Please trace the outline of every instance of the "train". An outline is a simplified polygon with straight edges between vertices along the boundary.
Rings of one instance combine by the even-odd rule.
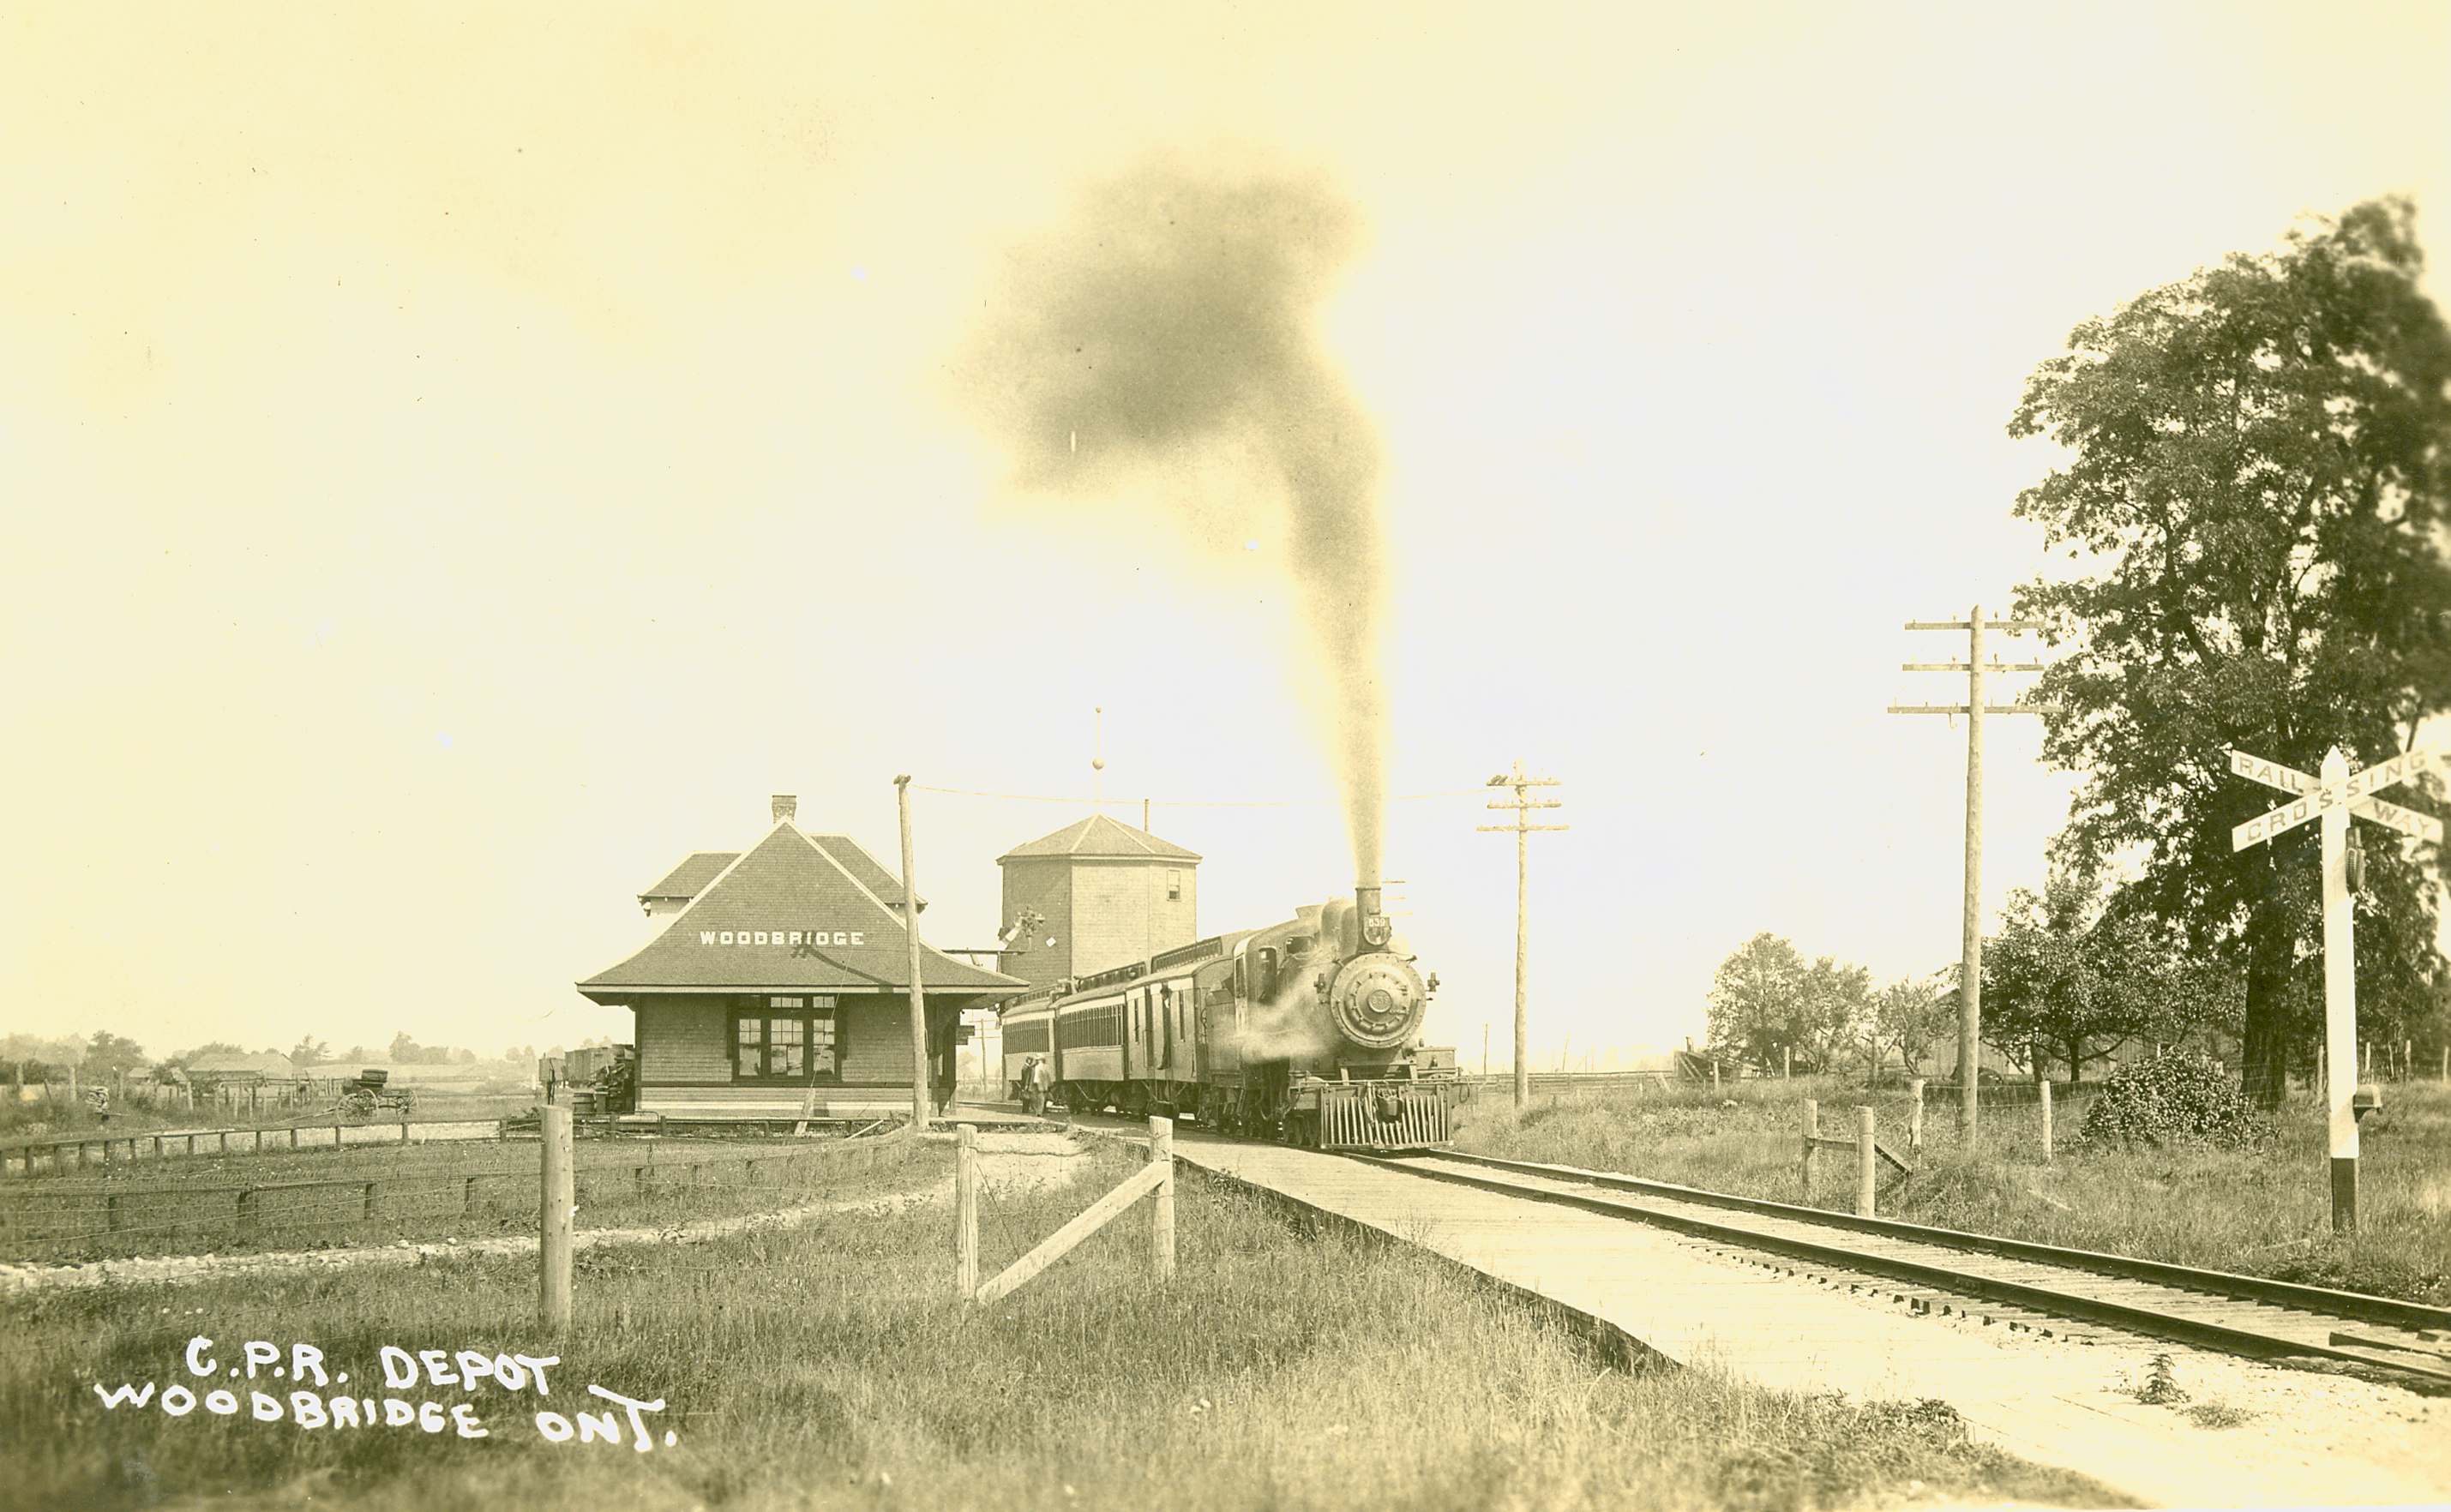
[[[1231,1133],[1324,1149],[1382,1150],[1448,1145],[1462,1083],[1453,1048],[1423,1046],[1420,1034],[1437,976],[1424,976],[1381,907],[1381,889],[1372,884],[1322,904],[1301,906],[1288,922],[1209,937],[1096,973],[1063,979],[1007,1006],[1001,1016],[1005,1082],[1017,1090],[1031,1057],[1050,1063],[1052,1098],[1080,1112],[1114,1109],[1135,1117],[1163,1112]]]

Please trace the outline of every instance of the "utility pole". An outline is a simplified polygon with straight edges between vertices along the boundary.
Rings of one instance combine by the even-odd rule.
[[[1516,810],[1515,823],[1476,827],[1482,832],[1514,832],[1518,841],[1519,873],[1515,998],[1514,1104],[1520,1109],[1528,1102],[1529,1051],[1526,1003],[1526,982],[1528,959],[1528,834],[1537,831],[1565,831],[1570,825],[1535,825],[1527,822],[1533,810],[1561,808],[1561,800],[1530,797],[1529,789],[1562,785],[1558,778],[1535,779],[1526,776],[1520,758],[1515,762],[1512,776],[1502,774],[1488,779],[1487,787],[1513,789],[1513,799],[1491,799],[1486,808]]]
[[[918,908],[913,873],[913,844],[909,795],[911,777],[907,775],[894,777],[898,799],[903,889],[902,910],[907,928],[910,1023],[913,1054],[912,1114],[911,1137],[914,1140],[929,1128],[929,1073],[927,1035],[921,971],[921,952],[916,921]]]
[[[2033,714],[2058,712],[2055,705],[2030,704],[1986,704],[1983,680],[1987,673],[2042,671],[2043,663],[1983,663],[1983,639],[1986,629],[2019,633],[2043,629],[2041,620],[1986,620],[1978,603],[1966,621],[1908,621],[1907,630],[1965,630],[1970,635],[1967,662],[1905,662],[1903,671],[1962,671],[1968,674],[1969,700],[1965,705],[1889,705],[1891,714],[1966,714],[1969,719],[1961,976],[1961,1011],[1958,1031],[1958,1074],[1961,1085],[1957,1127],[1962,1139],[1971,1143],[1977,1131],[1979,1069],[1981,942],[1980,874],[1981,870],[1983,717],[1987,714]]]

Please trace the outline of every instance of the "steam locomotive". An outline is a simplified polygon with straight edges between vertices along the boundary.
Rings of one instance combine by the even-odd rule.
[[[1114,1108],[1138,1118],[1153,1111],[1186,1116],[1221,1130],[1321,1149],[1385,1149],[1447,1144],[1460,1084],[1454,1049],[1422,1047],[1419,1035],[1437,975],[1424,979],[1381,907],[1381,889],[1363,885],[1353,897],[1300,907],[1291,921],[1207,938],[1090,975],[1062,980],[1007,1007],[1002,1015],[1004,1076],[1016,1087],[1030,1057],[1050,1060],[1053,1098],[1081,1112]]]

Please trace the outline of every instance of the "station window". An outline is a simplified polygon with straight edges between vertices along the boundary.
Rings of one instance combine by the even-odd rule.
[[[804,997],[770,996],[762,1008],[746,1009],[734,1015],[732,1066],[735,1080],[778,1080],[802,1082],[835,1077],[839,1068],[839,1047],[834,1001],[831,996]]]
[[[1181,871],[1171,870],[1167,873],[1167,896],[1168,900],[1179,900],[1182,895]]]

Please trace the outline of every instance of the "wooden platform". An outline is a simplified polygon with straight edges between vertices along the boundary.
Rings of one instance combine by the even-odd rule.
[[[2175,1411],[2143,1404],[2120,1388],[2170,1345],[2116,1334],[2092,1345],[1914,1314],[1882,1296],[1849,1291],[1716,1251],[1704,1243],[1610,1217],[1405,1177],[1332,1155],[1219,1140],[1185,1128],[1175,1137],[1177,1158],[1425,1247],[1494,1279],[1538,1293],[1683,1365],[1717,1366],[1764,1385],[1868,1398],[1947,1401],[1989,1442],[2036,1462],[2069,1466],[2160,1505],[2324,1505],[2451,1500],[2451,1450],[2441,1411],[2429,1406],[2416,1452],[2379,1463],[2331,1450],[2324,1421],[2307,1421],[2284,1453],[2267,1447],[2274,1439],[2199,1428]]]

